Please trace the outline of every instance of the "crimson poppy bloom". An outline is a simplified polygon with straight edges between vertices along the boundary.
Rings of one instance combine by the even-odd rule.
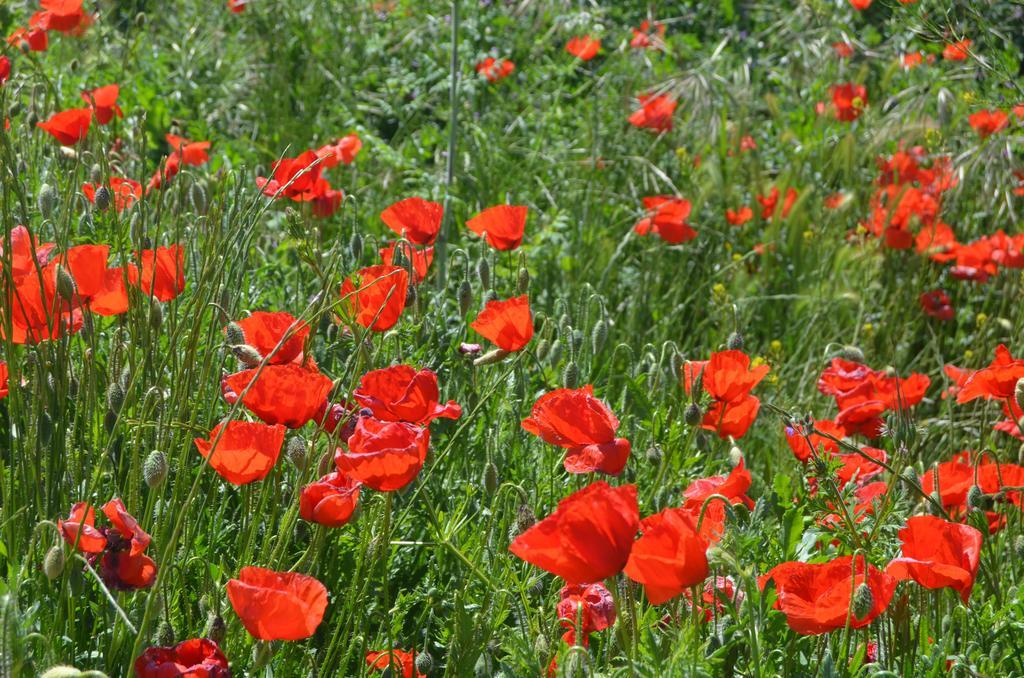
[[[999,110],[981,110],[970,115],[968,119],[970,126],[978,132],[979,137],[983,139],[1007,127],[1009,123],[1009,117],[1006,112]]]
[[[778,187],[773,187],[767,196],[759,195],[755,198],[762,206],[761,218],[768,220],[772,219],[775,213],[779,201],[780,193]],[[785,198],[783,202],[781,213],[782,218],[787,218],[798,196],[797,191],[791,187],[787,188]]]
[[[777,593],[774,609],[782,611],[790,628],[802,635],[816,635],[844,628],[849,617],[850,628],[859,629],[867,625],[887,609],[897,583],[895,579],[865,562],[864,557],[857,557],[855,564],[850,556],[843,556],[821,564],[786,562],[775,567],[759,579],[759,585],[763,590],[769,580],[775,581]],[[851,609],[853,591],[864,583],[872,595],[872,606],[863,617],[858,617]]]
[[[48,48],[48,35],[45,29],[37,28],[17,28],[7,39],[7,43],[13,47],[24,50],[28,50],[36,52],[45,52]]]
[[[88,108],[77,108],[58,112],[45,121],[36,123],[36,126],[52,135],[62,146],[72,146],[85,139],[92,119],[92,111]]]
[[[100,530],[95,527],[95,509],[91,505],[87,511],[85,502],[78,502],[72,506],[71,512],[66,520],[58,520],[58,527],[66,543],[72,546],[77,542],[77,549],[81,552],[89,554],[98,554],[103,552],[107,545],[106,537]]]
[[[8,366],[6,362],[0,360],[0,401],[9,395],[9,378],[10,378]]]
[[[659,47],[663,46],[666,27],[665,23],[655,22],[652,29],[651,21],[643,20],[638,28],[632,28],[633,35],[630,41],[630,46],[635,49],[645,49]]]
[[[308,150],[293,158],[283,158],[272,165],[272,178],[257,177],[256,182],[264,195],[274,198],[286,197],[296,202],[309,202],[326,193],[330,188],[328,182],[322,177],[323,165],[315,151]]]
[[[484,210],[467,221],[466,226],[476,234],[485,237],[489,245],[499,251],[509,251],[518,248],[522,242],[528,210],[526,206],[498,205]]]
[[[70,544],[78,543],[78,550],[86,554],[91,565],[99,561],[98,574],[109,589],[129,591],[150,587],[156,580],[156,563],[144,553],[150,542],[150,537],[139,525],[135,518],[128,513],[122,501],[116,497],[101,508],[111,524],[110,528],[95,528],[95,510],[84,503],[75,504],[67,521],[58,520],[58,527],[65,541]]]
[[[415,667],[415,652],[396,649],[388,651],[380,651],[368,652],[365,658],[368,668],[373,671],[386,672],[393,667],[399,669],[402,678],[423,678],[425,674],[421,674]]]
[[[320,624],[328,602],[328,593],[323,584],[314,577],[295,572],[280,572],[253,566],[242,567],[238,579],[231,579],[227,584],[227,593],[230,603],[246,629],[254,638],[267,641],[278,640],[300,640],[311,636]]]
[[[419,248],[404,244],[399,252],[403,255],[411,259],[414,284],[420,284],[426,277],[433,260],[434,248],[430,247]],[[392,241],[378,251],[385,266],[395,266],[395,250],[399,245],[399,241]]]
[[[151,538],[141,527],[135,518],[128,513],[123,501],[119,498],[114,498],[101,507],[104,514],[110,522],[119,537],[130,544],[129,549],[130,555],[135,556],[142,553],[149,545]],[[107,538],[109,543],[111,536],[110,530],[108,530]]]
[[[267,365],[260,369],[248,369],[225,377],[221,384],[227,402],[232,403],[241,395],[243,405],[266,424],[281,424],[290,428],[299,428],[319,414],[329,393],[333,387],[332,380],[315,369],[292,364]]]
[[[107,185],[113,199],[115,208],[118,213],[130,208],[133,204],[142,198],[142,187],[140,183],[131,179],[119,177],[111,177]],[[95,203],[95,194],[99,187],[89,183],[83,183],[82,188],[83,193],[91,203]]]
[[[638,97],[640,108],[632,113],[628,118],[628,122],[635,127],[651,130],[655,132],[664,132],[673,129],[673,115],[677,105],[676,97],[666,94],[655,95],[647,94]]]
[[[627,485],[614,488],[600,480],[574,493],[560,502],[555,512],[539,522],[517,537],[508,548],[511,553],[524,560],[565,580],[567,584],[582,584],[609,578],[619,573],[626,565],[640,523],[637,502],[636,485]]]
[[[286,432],[285,426],[242,421],[232,421],[225,424],[219,424],[211,431],[208,439],[196,438],[194,442],[200,453],[217,473],[230,483],[240,486],[265,478],[273,468],[279,456]]]
[[[180,676],[187,678],[230,678],[231,673],[228,660],[215,642],[207,638],[198,638],[183,641],[172,647],[149,647],[137,658],[134,664],[136,678],[169,678]]]
[[[968,602],[980,562],[980,553],[983,537],[980,531],[968,525],[950,522],[934,516],[916,516],[908,519],[906,525],[899,533],[902,557],[895,558],[884,571],[898,580],[912,579],[920,585],[929,589],[952,588],[958,592],[964,604]]]
[[[942,289],[937,289],[928,292],[922,293],[919,298],[920,305],[926,314],[941,321],[951,321],[955,316],[955,311],[952,305],[952,301],[948,295]]]
[[[323,476],[317,481],[303,487],[300,497],[300,515],[302,519],[329,527],[341,527],[349,521],[357,506],[361,483],[343,474],[335,472]]]
[[[470,326],[482,336],[488,339],[504,351],[511,353],[522,349],[531,341],[534,332],[532,315],[527,294],[506,300],[490,300]]]
[[[443,220],[443,205],[417,197],[410,197],[394,203],[381,212],[380,217],[389,228],[400,236],[404,237],[412,243],[418,245],[432,245],[437,237]]]
[[[138,269],[133,264],[123,267],[107,268],[104,274],[102,287],[84,302],[91,312],[101,316],[115,316],[125,313],[129,306],[129,299],[127,290],[129,285],[138,285]]]
[[[463,409],[452,399],[445,404],[440,404],[437,375],[429,369],[417,369],[408,365],[397,365],[366,373],[361,378],[358,386],[351,395],[361,406],[372,411],[372,416],[382,421],[400,421],[425,426],[437,418],[458,419]]]
[[[276,365],[292,363],[300,364],[304,362],[304,346],[311,331],[309,325],[286,312],[273,312],[257,311],[245,318],[234,322],[242,330],[246,344],[254,348],[263,357],[269,365]]]
[[[395,325],[405,309],[409,280],[408,272],[402,267],[383,265],[375,265],[361,269],[345,280],[341,288],[342,306],[356,323],[374,332],[384,332]]]
[[[947,60],[956,61],[961,61],[966,60],[969,56],[969,52],[972,42],[969,38],[952,43],[947,44],[943,51],[943,58]]]
[[[817,452],[822,451],[830,455],[838,453],[839,449],[839,444],[827,437],[818,433],[811,433],[805,437],[802,428],[798,423],[784,428],[787,443],[796,458],[802,462],[806,462]],[[815,430],[827,433],[841,440],[847,436],[845,428],[828,419],[815,420],[813,425]]]
[[[559,593],[560,599],[556,609],[560,624],[572,632],[574,641],[577,626],[583,636],[609,628],[613,625],[616,617],[614,601],[611,593],[601,582],[589,584],[577,584],[563,586]]]
[[[599,53],[601,46],[601,40],[589,36],[578,36],[570,39],[565,46],[565,51],[583,61],[588,61],[594,58]]]
[[[709,570],[706,555],[708,544],[697,532],[696,520],[691,513],[679,508],[669,508],[642,520],[640,524],[642,535],[634,544],[625,568],[625,573],[629,578],[642,584],[649,601],[655,605],[667,602],[689,588],[701,582],[708,576]]]
[[[123,113],[117,102],[119,94],[119,87],[116,83],[80,93],[81,97],[93,113],[97,122],[101,125],[106,125],[112,120],[114,116],[123,117]]]
[[[515,69],[514,63],[507,59],[497,59],[493,57],[487,57],[476,64],[475,68],[476,72],[485,78],[491,83],[495,83],[509,76]]]
[[[186,165],[197,166],[204,164],[210,160],[209,153],[211,142],[207,141],[191,141],[183,137],[171,134],[166,134],[165,138],[172,150]]]
[[[360,417],[347,443],[347,452],[340,447],[333,458],[339,471],[378,491],[389,492],[399,490],[413,481],[424,465],[429,446],[429,429],[402,422],[385,422],[369,417]]]
[[[10,76],[11,72],[11,63],[8,57],[4,56],[0,56],[0,86],[6,83]]]
[[[859,11],[867,10],[872,4],[873,0],[848,0],[853,8]]]
[[[835,116],[837,120],[848,122],[855,120],[861,115],[868,102],[866,87],[852,83],[838,84],[831,88]]]
[[[770,370],[769,366],[762,364],[750,370],[751,359],[741,351],[731,350],[713,353],[709,361],[691,361],[686,363],[683,370],[684,388],[689,395],[699,375],[703,390],[713,398],[713,403],[702,419],[702,428],[716,431],[721,438],[742,437],[756,419],[761,400],[749,393]]]
[[[1001,343],[995,350],[995,357],[987,367],[973,372],[963,383],[957,397],[957,403],[965,403],[980,398],[995,400],[1007,400],[1014,397],[1014,393],[1017,381],[1024,377],[1024,359],[1013,358],[1008,348]]]
[[[841,59],[847,59],[853,56],[854,52],[854,46],[847,42],[839,41],[832,43],[832,47],[837,57]]]
[[[338,163],[347,165],[352,163],[362,147],[362,142],[357,134],[353,133],[341,138],[331,144],[324,145],[316,151],[317,156],[321,158],[323,167],[328,168],[332,168],[340,164]]]
[[[753,508],[753,502],[746,494],[752,483],[751,475],[745,467],[745,461],[741,458],[739,463],[733,469],[728,476],[715,476],[694,480],[683,492],[685,508],[694,509],[699,509],[709,497],[716,494],[724,497],[734,504],[743,504],[748,508]]]
[[[155,583],[157,571],[156,563],[148,556],[144,554],[133,554],[119,547],[115,549],[108,539],[108,548],[103,554],[98,572],[106,585],[111,589],[125,591],[131,591],[148,588]]]
[[[649,214],[634,225],[634,232],[642,236],[652,232],[656,234],[663,240],[671,244],[679,244],[687,242],[696,237],[697,232],[686,222],[691,213],[692,205],[689,200],[667,196],[652,196],[643,198],[643,203]]]
[[[146,295],[151,295],[161,302],[167,302],[176,298],[185,288],[184,265],[184,248],[180,245],[174,244],[169,246],[162,246],[155,249],[142,250],[136,253],[140,263],[139,286]]]
[[[569,450],[563,463],[566,470],[571,473],[584,473],[599,472],[615,475],[621,473],[629,457],[631,446],[627,439],[615,437],[620,422],[607,405],[593,396],[593,385],[587,385],[579,389],[558,389],[540,397],[534,405],[530,416],[522,422],[522,428],[549,443]]]
[[[229,10],[233,13],[238,14],[244,12],[250,0],[227,0],[227,6]]]
[[[86,14],[82,6],[84,0],[40,0],[41,11],[33,15],[30,21],[31,25],[47,31],[53,30],[67,34],[74,33],[90,24],[92,18]]]
[[[181,158],[177,152],[173,152],[162,160],[157,169],[151,177],[147,185],[146,194],[155,189],[161,189],[167,185],[180,170]],[[259,184],[259,177],[256,182]]]
[[[742,206],[736,210],[726,209],[725,213],[726,219],[731,225],[739,226],[745,224],[753,218],[753,210],[748,206]]]

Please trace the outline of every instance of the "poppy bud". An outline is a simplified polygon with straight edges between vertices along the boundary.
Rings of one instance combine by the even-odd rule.
[[[158,450],[154,450],[146,458],[143,465],[143,478],[146,484],[150,489],[154,489],[163,484],[167,477],[169,470],[168,462],[164,453]]]
[[[744,459],[742,451],[739,447],[734,445],[730,448],[729,452],[730,462],[734,467],[742,463]]]
[[[548,354],[548,361],[550,365],[555,366],[560,362],[562,351],[561,341],[556,339],[551,345]]]
[[[572,329],[571,318],[567,313],[563,313],[559,319],[559,330],[561,335],[564,336],[568,335]]]
[[[1017,535],[1013,542],[1013,546],[1014,552],[1018,560],[1019,559],[1024,558],[1024,535]]]
[[[476,272],[481,285],[482,289],[486,290],[490,289],[490,268],[489,263],[485,257],[482,257],[477,261]]]
[[[37,423],[37,427],[41,443],[45,446],[48,445],[52,438],[53,428],[52,419],[46,411],[41,411]]]
[[[458,299],[461,315],[465,316],[469,312],[473,299],[472,287],[468,279],[467,280],[463,280],[458,289]]]
[[[107,390],[106,397],[109,411],[116,414],[120,411],[125,399],[125,392],[120,384],[116,381],[110,383]]]
[[[488,494],[494,494],[498,488],[499,482],[497,466],[489,460],[485,465],[483,477],[483,484],[485,489]]]
[[[285,453],[290,462],[302,473],[306,470],[308,463],[307,448],[306,441],[300,436],[294,436],[288,442]]]
[[[155,331],[159,331],[162,325],[164,316],[163,311],[163,306],[155,299],[151,299],[150,308],[149,321],[151,328]]]
[[[406,307],[413,306],[416,302],[418,294],[417,291],[417,287],[414,285],[409,285],[407,289],[406,296]]]
[[[520,295],[528,293],[530,282],[530,275],[528,270],[525,266],[521,266],[518,272],[517,281],[517,290]]]
[[[241,326],[234,322],[230,322],[225,328],[226,342],[229,346],[233,346],[244,345],[246,342],[244,331],[242,330]]]
[[[656,445],[652,445],[647,451],[645,456],[649,462],[653,464],[657,464],[661,461],[662,457],[662,450]]]
[[[563,371],[562,378],[564,388],[573,389],[577,388],[579,377],[579,367],[575,361],[568,362]]]
[[[175,644],[175,632],[170,622],[165,619],[158,625],[154,637],[155,645],[167,647]]]
[[[106,211],[110,205],[111,197],[109,189],[105,185],[100,187],[95,191],[94,198],[94,203],[97,209],[101,211]]]
[[[73,278],[63,266],[57,263],[56,270],[56,288],[59,295],[66,301],[73,302],[76,294],[76,286]]]
[[[418,654],[415,659],[415,669],[417,673],[425,675],[429,674],[432,671],[434,664],[432,656],[425,650],[424,650]]]
[[[1017,405],[1024,411],[1024,378],[1020,378],[1017,382],[1015,386],[1014,395]]]
[[[492,364],[499,362],[509,355],[508,351],[498,348],[500,349],[495,349],[477,358],[473,362],[473,366],[480,366]]]
[[[983,493],[980,487],[976,485],[971,485],[967,493],[966,500],[967,506],[972,509],[982,509]]]
[[[90,181],[95,185],[102,184],[103,172],[101,165],[98,163],[94,163],[90,168]]]
[[[349,252],[354,261],[358,262],[362,258],[363,252],[363,241],[362,236],[358,233],[354,233],[349,243]]]
[[[546,662],[549,656],[550,646],[548,641],[545,635],[543,633],[538,634],[534,642],[534,649],[536,656],[540,659],[542,663]]]
[[[848,345],[841,348],[836,354],[837,357],[850,361],[859,363],[863,363],[865,359],[862,351],[857,347]]]
[[[669,364],[672,375],[678,380],[683,379],[682,362],[682,354],[677,350],[673,349],[670,354],[669,359]]]
[[[208,616],[207,623],[204,632],[204,636],[219,645],[222,644],[226,636],[227,627],[223,618],[218,614],[211,611]]]
[[[63,547],[59,544],[50,548],[47,552],[44,558],[43,567],[44,574],[48,579],[53,580],[60,576],[63,572],[65,564],[65,557]]]
[[[524,503],[519,505],[516,516],[516,527],[520,533],[524,532],[535,524],[536,520],[533,510],[529,505]]]
[[[543,361],[549,350],[551,346],[551,342],[545,339],[540,341],[537,345],[535,353],[538,360]]]
[[[483,301],[483,307],[485,307],[489,302],[498,300],[497,294],[493,289],[485,290],[482,301]]]
[[[51,219],[58,201],[58,197],[55,189],[47,183],[43,183],[40,187],[37,199],[38,208],[44,219]]]
[[[207,207],[207,198],[205,190],[201,184],[197,183],[193,183],[191,187],[189,196],[193,209],[198,214],[205,214]]]
[[[699,424],[702,418],[701,408],[695,403],[690,403],[684,412],[684,421],[689,425],[693,426]]]
[[[271,642],[267,641],[261,641],[254,644],[252,654],[252,665],[250,668],[253,674],[260,672],[269,662],[273,656],[273,651]]]
[[[726,344],[728,350],[743,350],[744,346],[744,337],[738,332],[733,331],[728,338]]]
[[[855,618],[861,619],[867,616],[871,611],[874,606],[874,598],[870,589],[866,583],[861,583],[856,589],[854,593],[853,604],[853,611]]]
[[[240,345],[232,346],[231,350],[234,355],[245,367],[252,368],[260,364],[264,357],[252,346],[245,344]]]
[[[50,668],[40,675],[40,678],[83,678],[88,675],[93,675],[99,672],[91,672],[87,674],[72,666],[62,665],[57,665]],[[26,47],[24,51],[28,52]],[[26,45],[29,43],[22,43]]]
[[[27,40],[23,40],[19,42],[19,50],[24,54],[28,54],[31,50],[31,45]],[[60,667],[54,667],[57,668],[62,668]],[[34,126],[34,123],[31,124]]]
[[[940,125],[944,127],[949,125],[951,121],[951,106],[954,100],[953,95],[945,88],[941,88],[938,93],[937,98],[937,106]]]
[[[599,319],[594,325],[592,329],[591,336],[592,350],[595,355],[600,353],[607,341],[608,331],[608,323],[603,319]]]

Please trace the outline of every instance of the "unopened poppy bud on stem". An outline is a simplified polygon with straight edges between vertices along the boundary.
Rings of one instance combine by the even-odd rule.
[[[509,355],[509,351],[502,349],[495,349],[481,356],[473,361],[474,366],[480,366],[492,364],[502,361],[505,357]]]
[[[226,635],[227,628],[224,619],[218,614],[212,611],[208,615],[207,623],[204,632],[205,636],[219,645],[223,642]]]
[[[603,319],[599,319],[594,325],[591,334],[592,351],[595,355],[600,353],[607,341],[608,333],[608,323]]]
[[[63,572],[65,564],[65,557],[62,545],[58,544],[49,549],[44,557],[43,568],[44,574],[48,579],[53,580],[60,576]]]
[[[106,396],[108,408],[112,413],[117,414],[123,405],[125,398],[125,393],[119,382],[115,381],[110,383],[107,390]]]
[[[967,493],[966,502],[968,507],[972,509],[981,509],[982,507],[983,493],[980,487],[976,485],[971,485]]]
[[[56,267],[56,288],[59,295],[66,301],[73,302],[76,295],[76,286],[73,278],[64,267],[58,264]]]
[[[434,664],[432,656],[425,650],[417,655],[415,659],[415,668],[418,673],[425,675],[429,674],[432,671]]]
[[[490,461],[485,465],[483,479],[484,488],[488,494],[493,494],[497,491],[499,483],[498,472],[496,465]]]
[[[40,187],[37,199],[39,209],[44,219],[51,219],[58,201],[58,197],[55,189],[47,183],[43,183]]]
[[[229,346],[234,346],[246,344],[245,334],[240,325],[234,322],[230,322],[225,328],[226,342]]]
[[[306,441],[300,436],[294,436],[289,441],[287,445],[285,454],[289,460],[300,472],[306,470],[308,463],[307,448]]]
[[[94,203],[97,209],[101,211],[105,211],[110,207],[111,197],[109,189],[105,186],[101,186],[95,191],[94,198]]]
[[[524,266],[519,269],[517,279],[517,288],[518,294],[525,294],[528,292],[530,284],[530,275],[528,269]]]
[[[458,298],[461,315],[465,316],[469,311],[472,305],[473,297],[472,288],[469,280],[463,280],[460,285],[458,291]]]
[[[743,350],[744,346],[744,337],[738,332],[733,332],[728,337],[726,345],[728,350]]]
[[[143,477],[146,484],[150,489],[154,489],[163,484],[167,477],[169,470],[167,459],[163,452],[154,449],[147,457],[143,465]]]
[[[579,378],[579,368],[576,361],[570,361],[565,367],[563,371],[563,387],[570,389],[574,389],[578,386]]]
[[[169,621],[163,620],[158,626],[154,638],[157,645],[167,647],[175,644],[175,632]]]
[[[489,263],[485,257],[478,260],[476,269],[477,275],[483,289],[490,289],[490,268]]]
[[[363,251],[363,241],[362,236],[358,233],[354,233],[349,243],[349,251],[353,260],[357,262],[362,259]]]
[[[263,358],[259,352],[254,347],[244,344],[232,346],[232,353],[244,366],[251,368],[257,366],[262,362]]]
[[[701,408],[695,403],[690,403],[684,411],[684,421],[691,426],[699,424],[702,418]]]
[[[853,602],[853,610],[854,616],[858,619],[866,617],[871,611],[874,606],[874,598],[870,589],[866,583],[861,583],[855,590]]]

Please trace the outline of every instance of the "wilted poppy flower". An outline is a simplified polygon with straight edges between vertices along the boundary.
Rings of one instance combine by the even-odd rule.
[[[981,110],[970,115],[968,119],[970,126],[978,132],[979,137],[983,139],[1007,127],[1009,123],[1009,117],[1006,112],[999,110]]]
[[[466,226],[473,232],[481,236],[485,236],[489,245],[499,251],[507,251],[517,249],[522,242],[528,211],[527,206],[498,205],[484,210],[467,221]]]
[[[726,219],[730,224],[737,226],[743,225],[753,218],[753,210],[748,206],[742,206],[736,210],[726,209],[725,213]]]
[[[258,567],[249,566],[241,568],[238,579],[231,579],[227,584],[227,593],[230,603],[246,629],[254,638],[267,641],[276,640],[300,640],[313,635],[322,620],[327,604],[328,593],[323,584],[313,577],[296,572],[279,572]]]
[[[696,520],[691,513],[679,508],[669,508],[642,520],[640,524],[642,535],[634,544],[624,571],[627,576],[643,585],[647,597],[651,603],[657,605],[668,601],[705,579],[709,572],[706,554],[708,544],[697,532]]]
[[[569,40],[565,47],[565,51],[583,61],[588,61],[594,58],[601,49],[601,40],[587,36],[578,36]]]
[[[718,494],[724,497],[733,504],[743,504],[748,508],[753,508],[753,501],[745,494],[751,485],[752,480],[743,458],[733,469],[728,476],[714,476],[695,480],[683,491],[684,508],[699,509],[710,496]]]
[[[281,424],[290,428],[299,428],[319,414],[333,385],[332,380],[315,369],[292,364],[267,365],[259,369],[248,369],[225,377],[221,384],[227,402],[232,403],[240,396],[245,407],[267,424]]]
[[[972,40],[968,39],[964,39],[951,44],[947,44],[943,51],[943,55],[944,59],[954,61],[962,61],[968,58]]]
[[[343,474],[335,472],[324,476],[317,481],[302,488],[300,499],[300,515],[302,519],[329,527],[341,527],[349,521],[358,504],[360,483]]]
[[[358,386],[351,395],[361,406],[372,411],[372,416],[382,421],[400,421],[425,426],[437,418],[457,419],[461,414],[461,408],[453,399],[442,405],[439,401],[437,375],[429,369],[417,369],[408,365],[397,365],[366,373],[361,378]]]
[[[167,142],[183,163],[187,165],[198,166],[204,164],[210,160],[209,155],[209,150],[212,143],[208,141],[194,142],[183,137],[171,134],[166,134],[165,138]]]
[[[667,94],[653,95],[639,95],[640,108],[632,113],[628,118],[628,122],[635,127],[649,129],[656,132],[664,132],[673,129],[673,121],[672,117],[677,106],[677,100],[672,96]]]
[[[497,59],[493,57],[488,57],[476,64],[475,68],[476,72],[486,78],[489,82],[494,83],[499,81],[509,76],[515,69],[515,65],[507,59]]]
[[[306,322],[297,319],[289,313],[256,311],[249,316],[234,322],[242,330],[246,344],[254,348],[264,358],[269,365],[275,365],[291,363],[302,363],[304,356],[304,346],[311,330]]]
[[[208,460],[210,465],[219,475],[232,484],[239,486],[265,478],[273,468],[279,456],[284,439],[286,428],[281,425],[269,425],[257,422],[232,421],[225,424],[219,424],[210,432],[209,439],[196,438],[194,442],[201,455]]]
[[[83,0],[40,0],[41,11],[33,15],[30,22],[32,26],[47,31],[53,30],[64,33],[74,33],[90,24],[92,19],[83,9]]]
[[[899,533],[902,557],[895,558],[886,568],[886,573],[899,580],[911,579],[927,589],[952,588],[958,592],[965,605],[968,601],[978,569],[983,536],[981,532],[975,528],[964,524],[949,522],[935,516],[916,516],[908,519],[906,525]]]
[[[559,593],[560,599],[556,609],[560,624],[575,633],[577,626],[583,636],[609,628],[613,625],[616,617],[614,601],[611,593],[601,582],[589,584],[577,584],[563,586]]]
[[[36,123],[38,127],[51,134],[62,146],[71,146],[85,139],[92,119],[92,111],[86,107],[58,112],[45,121]]]
[[[858,556],[855,564],[850,556],[843,556],[822,564],[813,564],[798,562],[785,562],[773,568],[758,580],[762,590],[770,579],[775,582],[777,593],[774,609],[782,611],[790,628],[803,635],[816,635],[844,628],[849,618],[851,628],[858,629],[868,625],[887,608],[897,583],[895,579],[865,562],[865,558]],[[862,617],[851,611],[852,596],[863,583],[871,594],[871,606]]]
[[[418,245],[432,245],[437,237],[441,227],[443,218],[443,208],[441,204],[429,201],[419,197],[410,197],[394,203],[381,212],[380,217],[389,228],[400,236],[404,237],[412,243]]]
[[[388,673],[393,667],[398,669],[402,678],[423,678],[424,674],[415,669],[415,652],[395,649],[388,651],[380,651],[368,652],[365,659],[368,668],[373,671],[384,672]]]
[[[868,102],[866,88],[862,85],[846,83],[831,88],[835,116],[837,120],[848,122],[855,120],[860,116]]]
[[[774,217],[780,194],[778,187],[773,187],[767,196],[759,195],[755,198],[762,206],[761,218],[768,220]],[[782,218],[788,217],[789,213],[797,198],[798,194],[796,190],[791,187],[786,190],[785,198],[783,202],[781,214]]]
[[[231,674],[228,660],[214,641],[207,638],[197,638],[183,641],[172,647],[149,647],[135,660],[134,669],[137,678],[173,678],[179,676],[185,678],[229,678]]]
[[[980,398],[992,400],[1007,400],[1014,397],[1015,388],[1018,380],[1024,377],[1024,359],[1013,358],[1008,348],[1001,343],[995,350],[995,357],[988,366],[972,373],[963,383],[957,396],[957,403],[965,403]]]
[[[328,182],[322,177],[323,164],[316,153],[310,149],[294,158],[284,158],[274,163],[272,178],[257,177],[256,182],[263,194],[269,197],[286,197],[296,202],[309,202],[322,195],[330,189]]]
[[[316,155],[322,159],[322,166],[329,169],[341,164],[347,165],[352,163],[362,147],[362,142],[357,134],[353,133],[340,138],[333,143],[325,145],[316,151]]]
[[[651,22],[647,20],[643,20],[638,28],[632,29],[633,36],[630,41],[630,46],[635,49],[645,49],[655,47],[659,47],[663,45],[663,40],[666,30],[665,23],[655,22],[652,30]]]
[[[411,259],[414,282],[419,285],[426,277],[433,260],[434,248],[430,247],[417,248],[410,245],[403,245],[399,251],[402,255]],[[388,244],[379,250],[382,262],[385,266],[395,266],[395,251],[400,242],[396,241]]]
[[[142,198],[142,187],[140,183],[131,179],[119,177],[111,177],[108,183],[108,187],[116,210],[119,213],[131,207],[134,203]],[[91,203],[95,203],[95,194],[99,187],[85,182],[82,186],[82,192]]]
[[[341,288],[342,306],[356,323],[374,332],[384,332],[396,324],[405,308],[409,279],[408,272],[402,267],[383,265],[375,265],[361,269],[345,280]]]
[[[470,325],[473,329],[503,350],[509,352],[514,352],[522,349],[531,341],[534,332],[532,315],[527,294],[507,300],[490,300]]]
[[[36,52],[43,52],[47,50],[48,46],[48,35],[46,30],[39,28],[17,28],[7,39],[7,43],[13,47],[24,50],[28,50]]]
[[[805,437],[799,423],[791,426],[786,426],[784,430],[787,442],[795,457],[802,462],[808,461],[816,452],[823,451],[829,454],[836,454],[839,450],[839,445],[831,439],[818,433],[811,433]],[[816,420],[813,425],[816,430],[829,434],[841,440],[846,437],[845,429],[831,420]]]
[[[569,473],[584,473],[599,472],[615,475],[620,474],[629,457],[631,447],[629,440],[615,437],[620,422],[607,405],[593,396],[592,384],[579,389],[558,389],[542,396],[535,402],[530,416],[521,422],[523,429],[541,438],[545,441],[568,450],[563,465]]]
[[[642,236],[652,232],[656,234],[663,240],[671,244],[679,244],[687,242],[696,237],[697,233],[687,222],[693,206],[689,200],[668,196],[652,196],[643,198],[643,203],[649,214],[634,225],[634,232]]]
[[[117,102],[119,94],[119,87],[116,83],[88,91],[82,92],[81,97],[88,107],[92,110],[97,122],[101,125],[106,125],[112,120],[114,116],[123,117],[123,113]]]
[[[58,520],[58,527],[65,541],[70,545],[74,546],[77,539],[77,549],[83,553],[96,554],[102,553],[107,545],[106,537],[100,530],[95,527],[95,508],[90,506],[86,511],[87,504],[83,501],[73,505],[69,517],[65,520]]]
[[[510,552],[522,559],[565,580],[567,584],[583,584],[609,578],[619,573],[626,566],[639,524],[636,485],[627,485],[614,488],[601,480],[574,493],[560,502],[555,512],[517,537],[509,547]]]
[[[383,422],[370,417],[361,417],[347,443],[347,451],[341,448],[337,450],[334,460],[339,471],[378,491],[389,492],[399,490],[413,481],[423,467],[429,447],[429,429],[402,422]]]
[[[948,295],[941,289],[938,289],[923,293],[919,297],[920,305],[926,314],[941,321],[948,321],[953,319],[955,315],[955,311],[952,305],[952,301]]]

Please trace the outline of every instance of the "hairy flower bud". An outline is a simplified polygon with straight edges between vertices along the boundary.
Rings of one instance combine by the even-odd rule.
[[[44,182],[40,187],[37,200],[39,210],[44,219],[51,219],[55,210],[58,200],[57,192],[53,187]]]
[[[56,264],[56,290],[61,298],[70,303],[74,302],[77,292],[77,288],[73,278],[67,270],[61,264]]]
[[[524,266],[519,268],[517,276],[517,290],[519,294],[525,294],[528,292],[530,284],[530,275],[528,269]]]
[[[702,416],[701,408],[695,403],[690,403],[684,411],[684,421],[689,425],[693,426],[700,423],[703,415]]]
[[[861,619],[867,616],[871,611],[874,606],[874,598],[870,589],[866,583],[861,583],[855,590],[853,601],[853,611],[854,615],[857,619]]]
[[[482,289],[489,290],[491,286],[490,269],[489,263],[485,257],[481,257],[477,262],[476,271]]]
[[[244,331],[242,330],[241,326],[234,322],[229,322],[225,329],[226,343],[230,346],[244,345],[246,342]]]
[[[143,464],[143,477],[146,484],[150,489],[154,489],[163,484],[167,477],[169,472],[169,468],[168,461],[165,454],[158,450],[154,450],[148,455]]]
[[[434,666],[434,662],[432,656],[425,649],[415,656],[415,669],[417,673],[427,675],[431,672]]]
[[[106,396],[108,408],[111,412],[115,414],[119,413],[124,403],[125,397],[124,389],[118,381],[112,381],[107,388]]]
[[[285,455],[289,460],[300,472],[304,472],[308,465],[307,444],[303,437],[296,435],[289,440],[285,451]]]
[[[569,361],[565,367],[562,376],[563,386],[568,389],[573,389],[577,388],[579,380],[579,369],[578,364],[574,361]]]
[[[352,236],[349,243],[349,251],[352,258],[355,262],[357,262],[362,259],[363,253],[363,240],[361,235],[356,231]]]
[[[608,323],[603,319],[599,319],[594,325],[591,332],[591,340],[592,350],[595,355],[600,353],[607,341],[608,335]]]
[[[173,627],[168,620],[164,619],[158,626],[154,635],[154,640],[157,645],[167,647],[174,645],[176,635]]]
[[[204,636],[215,642],[219,645],[223,642],[226,636],[227,627],[225,621],[219,614],[212,611],[208,615],[207,622],[204,631]]]
[[[726,346],[728,350],[744,350],[744,337],[738,332],[732,332],[727,339]]]
[[[264,357],[252,346],[245,344],[232,346],[231,350],[233,354],[245,367],[252,368],[260,364]]]
[[[499,483],[498,472],[496,465],[492,461],[488,461],[484,467],[483,480],[483,485],[485,490],[488,494],[493,495],[497,491]]]
[[[467,278],[460,283],[458,291],[458,299],[461,315],[464,316],[468,313],[472,305],[473,299],[473,295],[472,286]]]
[[[43,570],[46,577],[51,580],[58,578],[63,572],[65,564],[65,556],[63,548],[59,543],[49,549],[44,557],[43,566]]]
[[[98,187],[94,194],[94,203],[97,209],[101,211],[105,211],[110,207],[111,199],[111,195],[109,190],[106,185]]]

